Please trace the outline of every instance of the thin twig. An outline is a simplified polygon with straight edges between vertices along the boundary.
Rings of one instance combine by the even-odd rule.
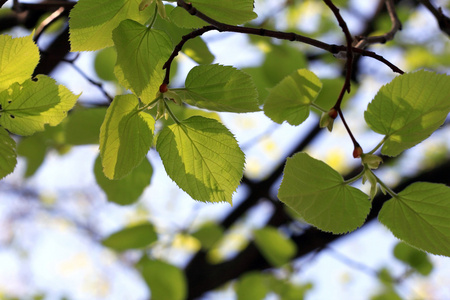
[[[392,23],[390,31],[382,35],[369,37],[365,37],[361,36],[357,37],[359,41],[355,47],[360,49],[364,49],[367,45],[371,44],[380,43],[384,44],[388,41],[392,40],[397,32],[402,29],[402,25],[396,13],[395,9],[395,5],[393,0],[385,0],[386,7]]]
[[[423,4],[435,17],[438,23],[440,29],[448,35],[450,36],[450,18],[445,15],[441,7],[437,8],[434,7],[432,3],[428,0],[419,0],[419,2]]]
[[[64,7],[60,7],[44,20],[39,26],[36,30],[35,36],[34,37],[34,41],[37,42],[37,41],[44,31],[47,28],[57,20],[59,19],[65,10],[65,8]]]

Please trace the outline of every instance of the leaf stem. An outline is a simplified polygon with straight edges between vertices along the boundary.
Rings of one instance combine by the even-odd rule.
[[[345,184],[350,184],[360,179],[364,174],[364,169],[363,171],[359,173],[359,174],[354,177],[344,181]]]
[[[380,144],[376,145],[374,149],[373,149],[369,152],[366,154],[374,154],[385,142],[387,138],[386,136],[378,143]]]
[[[158,7],[159,6],[155,5],[155,9],[151,22],[149,24],[149,28],[152,28],[156,20],[156,19],[158,12]]]
[[[375,174],[368,166],[364,164],[364,169],[366,172],[370,172],[376,179],[378,184],[389,194],[394,198],[398,198],[399,197],[397,193],[396,193],[390,188],[378,177]]]
[[[164,104],[167,111],[176,124],[180,125],[181,122],[178,119],[173,113],[167,103],[165,99],[164,101]]]

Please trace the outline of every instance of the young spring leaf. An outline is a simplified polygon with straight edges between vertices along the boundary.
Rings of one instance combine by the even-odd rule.
[[[120,0],[116,1],[104,0],[98,0],[94,1],[88,0],[79,0],[71,11],[69,21],[71,51],[89,51],[98,50],[106,47],[113,46],[112,32],[123,20],[128,19],[136,21],[142,24],[145,23],[153,12],[149,9],[141,11],[139,9],[140,0]]]
[[[346,233],[355,230],[363,224],[370,210],[371,206],[368,196],[358,189],[347,185],[340,174],[323,162],[315,159],[304,153],[297,153],[292,157],[287,159],[282,182],[280,187],[278,196],[280,200],[297,212],[306,222],[324,231],[340,234]]]
[[[147,158],[143,159],[139,166],[132,170],[130,174],[119,180],[110,180],[103,174],[102,165],[100,157],[98,157],[95,162],[94,168],[94,172],[97,183],[107,195],[108,201],[116,203],[120,205],[129,205],[136,202],[142,194],[145,189],[150,183],[151,178],[153,171],[151,164]]]
[[[145,258],[138,263],[138,266],[141,270],[143,278],[149,287],[151,292],[151,300],[164,300],[168,299],[175,300],[181,300],[186,299],[187,289],[186,279],[183,272],[178,268],[165,262],[158,260],[152,260]]]
[[[1,34],[0,37],[0,91],[7,89],[12,84],[16,82],[21,83],[28,79],[32,76],[34,70],[39,61],[39,50],[33,40],[32,33],[31,35],[19,38],[13,38],[10,36]]]
[[[129,88],[146,104],[154,100],[161,84],[164,78],[164,71],[162,68],[165,62],[170,56],[172,52],[172,42],[165,32],[149,28],[135,21],[129,20],[124,20],[113,32],[113,39],[117,49],[117,62],[115,72],[120,83]]]
[[[7,131],[1,128],[0,129],[0,179],[13,172],[15,167],[17,163],[17,155],[15,150],[16,144],[14,140],[12,139]]]
[[[431,183],[418,182],[410,185],[396,196],[385,203],[382,208],[378,217],[380,222],[390,229],[395,236],[400,239],[413,246],[433,254],[450,256],[450,201],[450,188],[444,185]]]
[[[105,246],[118,251],[122,251],[130,249],[136,249],[145,247],[154,242],[157,241],[157,235],[155,231],[154,226],[150,223],[147,222],[133,226],[125,228],[112,234],[106,238],[102,240],[102,244]]]
[[[163,129],[157,140],[157,150],[160,155],[167,173],[176,184],[183,190],[196,200],[208,202],[231,202],[232,195],[238,186],[241,178],[242,178],[245,158],[234,137],[224,125],[215,120],[198,116],[194,116],[178,124],[174,124]]]
[[[145,112],[139,110],[139,99],[134,95],[129,94],[125,95],[116,96],[114,100],[108,109],[103,123],[100,130],[100,154],[102,158],[103,171],[106,177],[110,179],[119,179],[124,177],[140,164],[149,150],[152,144],[155,121],[151,115]]]
[[[264,113],[274,121],[274,122],[281,123],[285,121],[292,125],[298,125],[304,122],[308,117],[310,112],[310,108],[318,95],[323,85],[314,73],[305,69],[300,69],[286,77],[270,91],[264,105]]]
[[[185,102],[191,105],[215,111],[231,112],[242,113],[259,111],[257,91],[251,77],[247,74],[230,66],[216,65],[203,65],[195,67],[191,70],[187,76],[184,89],[177,90],[177,92]]]
[[[422,70],[412,73],[405,74],[397,77],[390,83],[382,87],[368,107],[364,115],[366,121],[372,130],[378,133],[385,135],[385,142],[381,150],[382,155],[397,156],[403,151],[414,146],[430,136],[437,128],[443,124],[450,110],[450,76],[443,74],[438,74]]]
[[[57,85],[52,78],[43,75],[39,75],[33,80],[29,79],[21,85],[17,83],[13,84],[9,89],[0,93],[0,125],[7,129],[11,132],[20,135],[30,135],[37,131],[43,131],[45,123],[54,126],[60,123],[67,115],[67,111],[71,109],[75,104],[79,96],[75,95],[62,85]]]
[[[199,11],[213,19],[220,22],[232,25],[242,24],[256,18],[257,14],[253,10],[254,0],[223,0],[219,1],[203,0],[191,0],[190,3]],[[174,9],[174,14],[171,14],[171,18],[176,21],[178,26],[190,28],[199,28],[208,24],[204,22],[195,21],[193,17],[183,9],[178,7],[179,8]],[[186,25],[183,25],[182,21],[187,21]]]

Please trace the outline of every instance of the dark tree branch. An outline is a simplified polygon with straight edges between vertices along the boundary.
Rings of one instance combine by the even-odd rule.
[[[440,29],[444,32],[449,36],[450,36],[450,18],[445,15],[441,7],[437,8],[428,0],[419,0],[419,2],[423,4],[435,17],[438,23]]]

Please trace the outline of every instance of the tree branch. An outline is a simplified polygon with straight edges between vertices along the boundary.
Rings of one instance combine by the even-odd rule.
[[[437,8],[434,7],[429,0],[419,0],[419,2],[423,4],[435,17],[438,23],[440,29],[448,35],[450,36],[450,18],[445,15],[444,15],[443,11],[441,7]]]

